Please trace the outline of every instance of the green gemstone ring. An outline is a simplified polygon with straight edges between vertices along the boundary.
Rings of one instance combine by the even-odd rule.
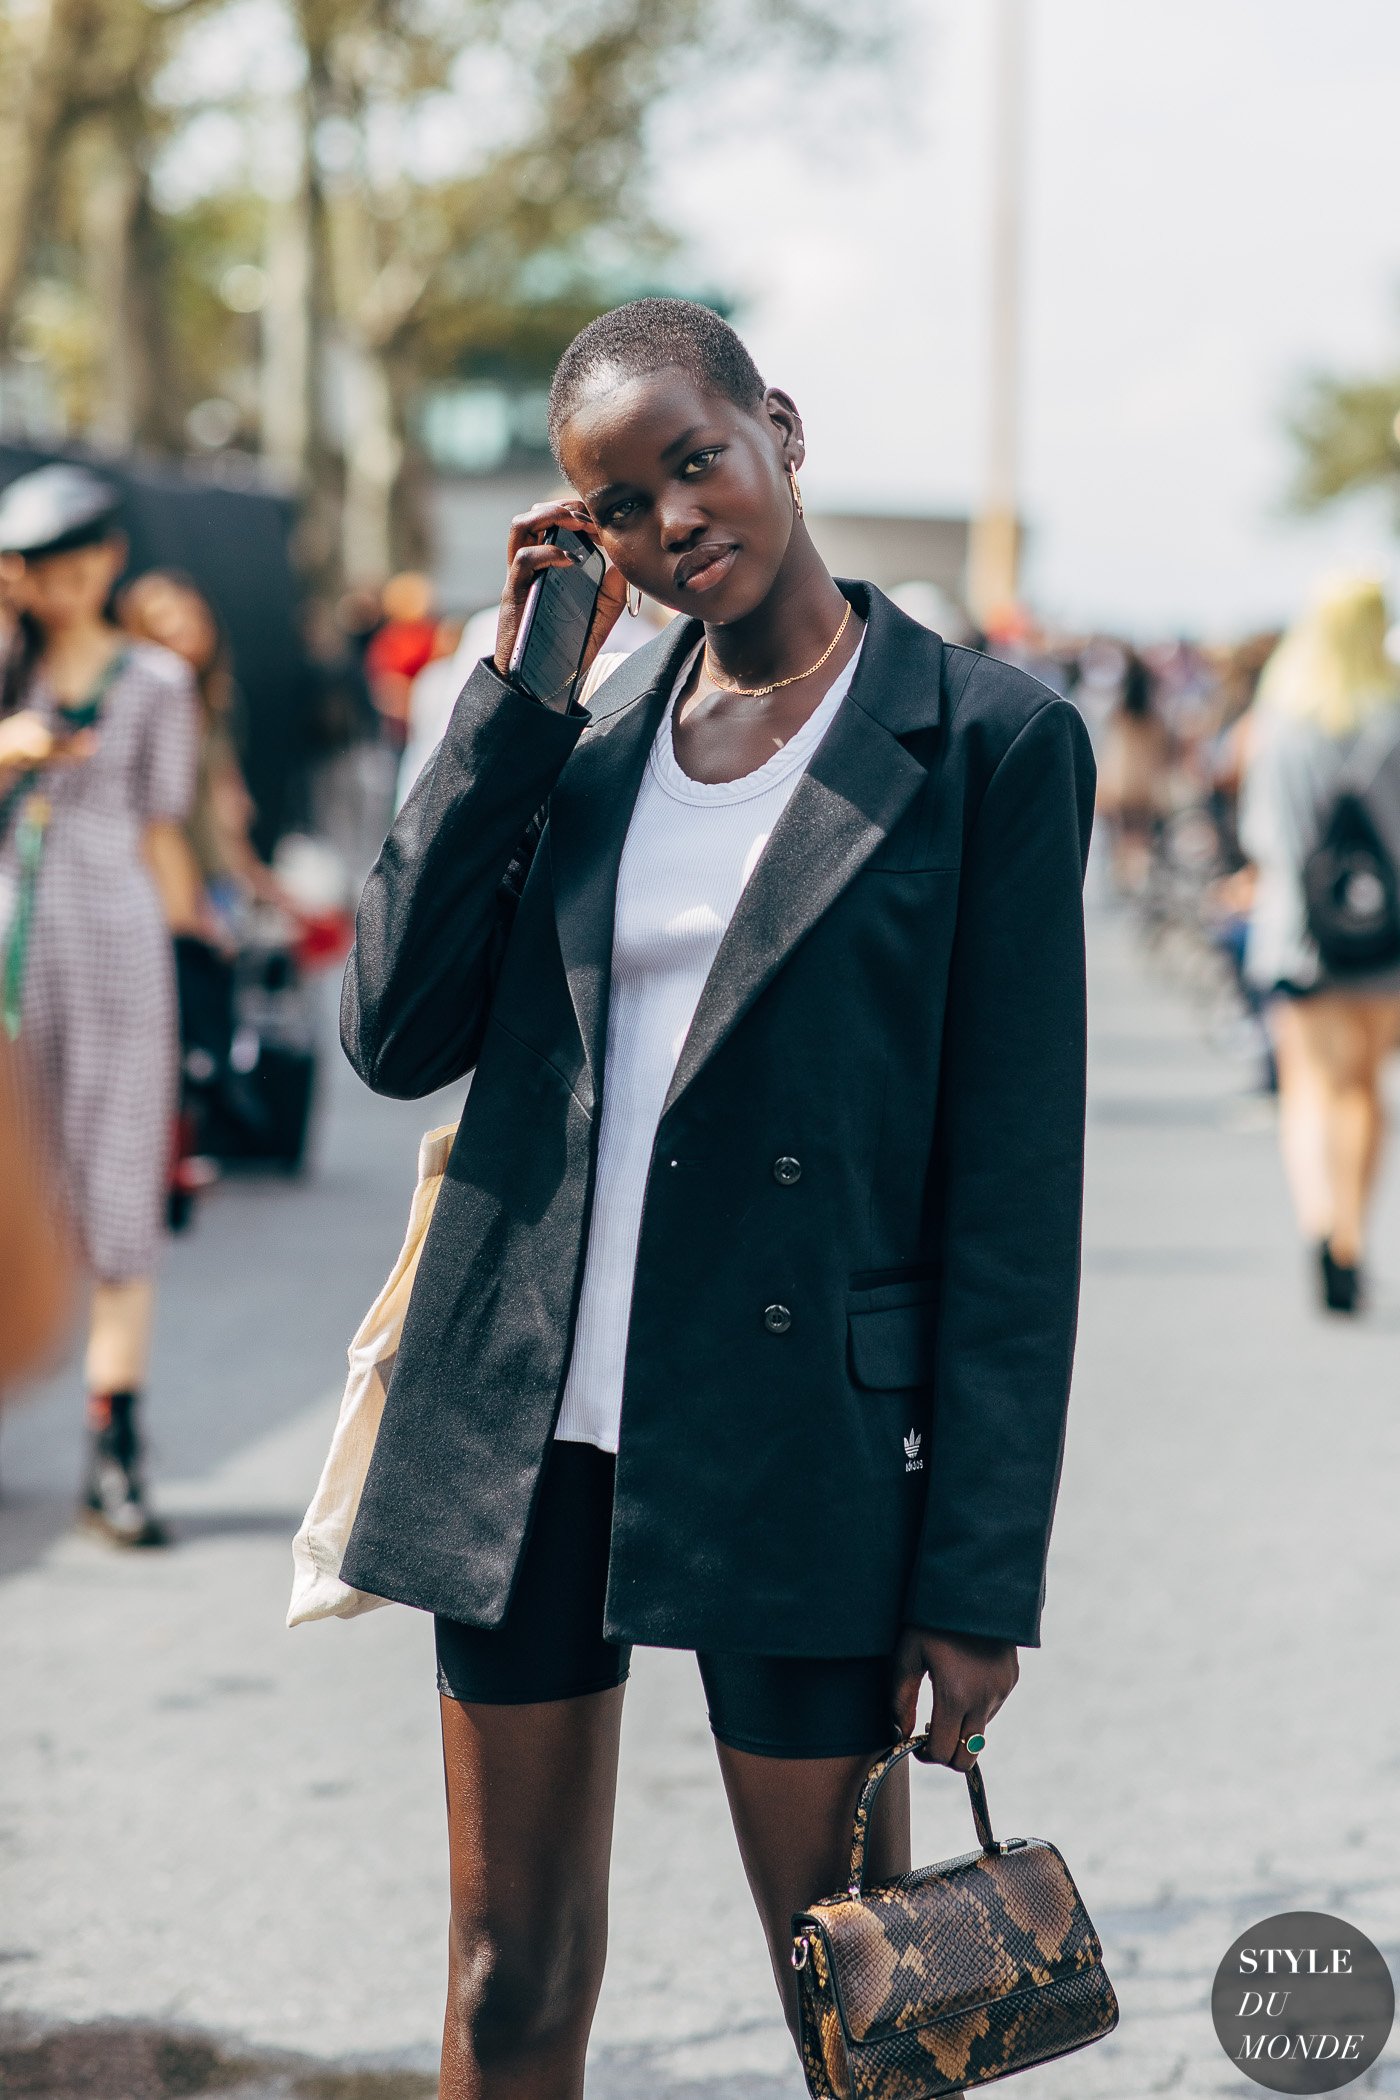
[[[963,1746],[971,1757],[976,1757],[984,1749],[986,1740],[985,1735],[979,1732],[975,1732],[963,1741]]]

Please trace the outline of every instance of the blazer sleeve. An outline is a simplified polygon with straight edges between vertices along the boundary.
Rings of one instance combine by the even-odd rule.
[[[1017,733],[989,781],[965,851],[944,1045],[935,1199],[940,1204],[942,1257],[926,1511],[907,1601],[907,1620],[925,1627],[1038,1645],[1046,1557],[1059,1477],[1077,1316],[1085,1127],[1086,1003],[1082,890],[1094,801],[1094,763],[1084,723],[1072,705],[1051,699]]]
[[[476,1063],[499,961],[505,916],[519,887],[521,850],[588,718],[560,713],[517,691],[485,660],[474,669],[454,708],[446,733],[399,813],[363,890],[341,1000],[341,1038],[349,1062],[374,1091],[399,1098],[419,1098],[463,1076]]]

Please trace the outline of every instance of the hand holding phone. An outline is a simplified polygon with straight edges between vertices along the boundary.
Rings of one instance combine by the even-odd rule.
[[[593,528],[581,503],[544,503],[513,521],[510,539],[510,567],[501,603],[494,662],[498,671],[544,704],[566,712],[624,605],[626,585],[619,571],[609,566],[593,541]]]

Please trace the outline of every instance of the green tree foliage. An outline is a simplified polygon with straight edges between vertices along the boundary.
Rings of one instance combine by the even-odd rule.
[[[73,421],[118,444],[145,440],[166,449],[171,441],[172,342],[162,299],[168,256],[147,180],[149,163],[174,122],[153,96],[153,86],[180,36],[215,0],[20,0],[0,0],[0,260],[0,345],[41,358],[50,366]]]
[[[837,0],[97,0],[0,0],[0,164],[18,207],[0,247],[0,335],[55,374],[72,423],[148,449],[182,450],[196,405],[216,396],[238,445],[259,451],[307,495],[312,564],[325,578],[374,576],[413,542],[408,500],[415,404],[433,382],[495,372],[542,379],[570,334],[603,306],[664,279],[672,243],[646,192],[653,112],[666,94],[703,94],[708,67],[745,62],[773,70],[775,106],[799,71],[870,41]],[[207,153],[211,123],[244,142],[219,173],[191,195],[186,172]]]
[[[1400,368],[1388,374],[1358,378],[1317,375],[1310,380],[1288,425],[1299,455],[1292,497],[1298,509],[1313,511],[1360,491],[1379,489],[1390,493],[1400,529]]]

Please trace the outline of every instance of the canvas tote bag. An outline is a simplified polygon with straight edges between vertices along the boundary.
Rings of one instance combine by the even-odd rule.
[[[289,1627],[322,1618],[351,1618],[390,1601],[355,1589],[340,1580],[340,1566],[358,1508],[384,1409],[387,1380],[397,1351],[424,1241],[432,1218],[457,1126],[448,1124],[425,1134],[420,1144],[417,1180],[404,1244],[391,1274],[361,1324],[349,1348],[347,1380],[331,1445],[314,1495],[293,1544],[294,1579],[287,1621]]]
[[[405,1242],[392,1273],[358,1329],[349,1350],[349,1371],[336,1427],[318,1487],[293,1543],[294,1580],[287,1622],[289,1628],[316,1619],[353,1617],[391,1601],[356,1590],[340,1580],[339,1568],[354,1523],[382,1417],[388,1380],[397,1350],[423,1244],[430,1225],[457,1127],[448,1124],[425,1134],[420,1145],[418,1175]],[[579,698],[585,704],[627,657],[625,651],[602,653],[591,668]]]

